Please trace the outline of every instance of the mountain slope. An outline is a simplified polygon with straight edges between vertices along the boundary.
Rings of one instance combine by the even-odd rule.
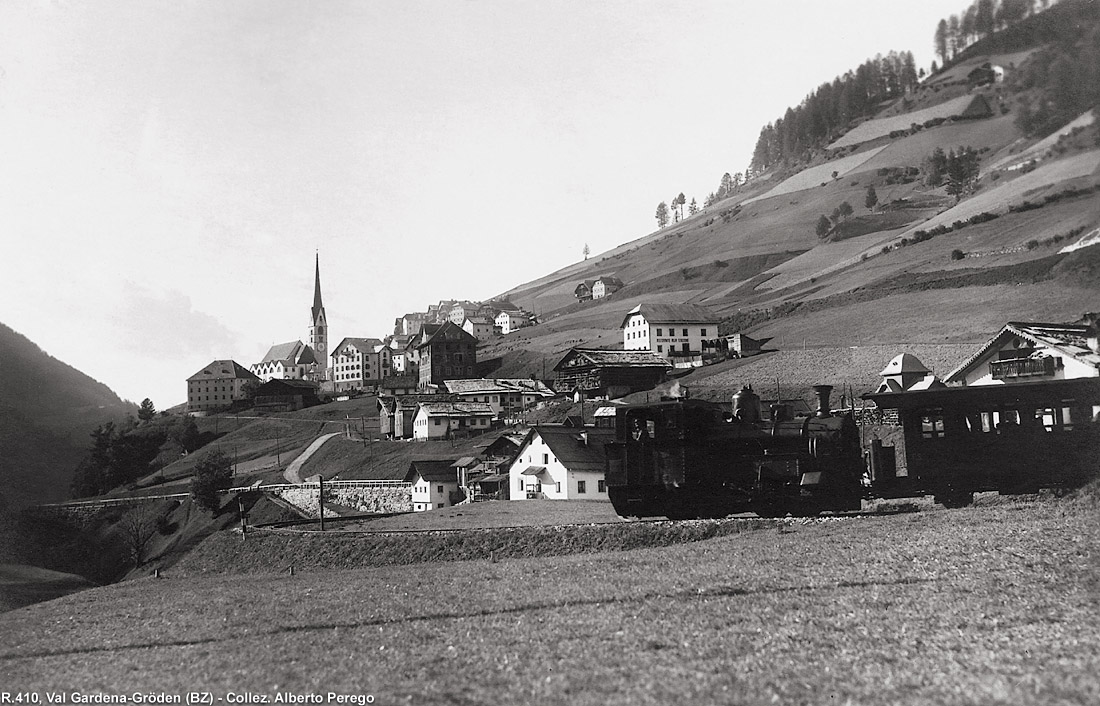
[[[981,341],[1009,320],[1076,320],[1083,311],[1100,309],[1100,281],[1091,277],[1100,246],[1086,247],[1073,257],[1059,251],[1067,245],[1095,240],[1100,218],[1100,125],[1079,115],[1040,134],[1022,116],[1045,94],[1033,84],[1032,62],[1049,62],[1050,51],[1065,51],[1063,45],[1026,44],[1026,25],[1008,42],[996,35],[967,49],[965,56],[874,116],[891,131],[863,129],[835,149],[813,152],[800,169],[760,175],[729,197],[676,224],[500,294],[539,314],[542,325],[503,338],[479,351],[479,357],[502,359],[499,374],[525,375],[547,370],[571,345],[621,346],[620,324],[625,313],[641,302],[689,302],[705,304],[723,319],[720,332],[747,331],[781,347]],[[948,152],[966,145],[980,155],[980,174],[959,200],[931,178],[926,164],[936,148]],[[572,291],[581,280],[617,276],[626,286],[603,301],[576,302]],[[1006,64],[1006,81],[979,87],[967,84],[968,72],[991,60]],[[815,234],[817,221],[845,202],[853,206],[853,216],[834,221],[825,240]],[[1080,36],[1100,36],[1100,13],[1078,2],[1070,8],[1097,26],[1076,29]],[[869,187],[878,195],[873,209],[864,205]],[[1048,33],[1033,31],[1034,36],[1049,41]],[[1034,19],[1049,24],[1057,15]]]
[[[90,442],[89,434],[98,424],[123,417],[137,408],[122,400],[107,387],[68,365],[48,355],[28,339],[0,323],[0,470],[0,507],[18,507],[31,503],[58,500],[67,497],[74,468],[86,452]]]

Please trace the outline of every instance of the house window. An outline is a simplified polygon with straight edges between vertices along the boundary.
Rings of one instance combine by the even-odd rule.
[[[700,336],[706,337],[705,336],[707,335],[707,331],[706,328],[701,328],[700,331]]]
[[[586,494],[586,481],[582,480],[578,480],[577,485],[577,494]]]
[[[561,483],[556,481],[555,486],[555,492],[560,494],[561,492]]]
[[[662,336],[663,334],[663,329],[661,328],[657,328],[656,331],[656,335],[658,336]]]
[[[682,351],[686,353],[690,351],[689,343],[683,343],[682,346]]]
[[[657,345],[657,352],[659,353],[663,352],[663,345],[659,345],[661,344]]]
[[[437,503],[436,507],[438,508],[442,508],[444,507],[444,503]]]
[[[442,485],[438,485],[437,488],[437,494],[441,494],[441,496],[444,492],[444,486]]]
[[[597,492],[602,493],[606,492],[606,485],[605,480],[598,480],[597,488]]]
[[[542,456],[542,461],[544,465],[548,464],[549,462],[549,455],[545,452]]]
[[[682,335],[686,337],[686,336],[690,335],[688,334],[688,330],[689,329],[685,328],[683,329],[682,330]]]
[[[524,482],[522,478],[518,480],[518,490],[522,492],[524,488]]]

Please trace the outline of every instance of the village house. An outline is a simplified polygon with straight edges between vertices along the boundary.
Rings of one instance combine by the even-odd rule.
[[[727,351],[733,352],[736,356],[741,358],[756,355],[761,353],[763,345],[772,338],[756,339],[752,338],[742,333],[735,333],[720,339],[724,344]]]
[[[245,399],[245,384],[249,382],[259,383],[259,377],[232,360],[215,360],[187,379],[187,412],[201,412],[225,408],[237,401]]]
[[[274,379],[260,385],[256,390],[252,405],[257,410],[270,412],[275,411],[294,411],[320,403],[318,392],[318,383],[306,380],[290,379]]]
[[[419,460],[411,462],[404,481],[412,484],[412,493],[413,509],[418,512],[449,507],[463,501],[459,489],[457,469],[453,466],[454,460]]]
[[[362,390],[378,386],[386,376],[390,375],[392,371],[390,349],[377,338],[363,338],[345,337],[333,350],[331,372],[335,392],[342,392],[352,390]]]
[[[496,416],[489,404],[477,402],[419,402],[413,421],[412,439],[420,441],[456,438],[480,434],[489,431]]]
[[[647,350],[667,359],[672,360],[678,357],[700,356],[706,340],[717,339],[718,317],[704,307],[690,304],[640,304],[627,313],[622,322],[625,350]]]
[[[413,336],[419,332],[422,325],[426,322],[427,314],[421,312],[406,313],[405,315],[395,320],[394,333],[395,336]]]
[[[419,378],[415,375],[407,375],[392,375],[384,378],[378,387],[378,391],[380,395],[386,395],[391,396],[416,394],[418,387]]]
[[[631,351],[581,348],[573,348],[553,367],[557,378],[555,388],[560,391],[569,391],[577,401],[589,397],[617,398],[636,391],[652,389],[666,378],[667,373],[671,366],[667,359],[647,351]]]
[[[591,288],[591,299],[600,299],[610,295],[624,286],[623,282],[618,278],[611,276],[602,276],[594,282]]]
[[[313,349],[299,340],[280,344],[273,345],[261,361],[250,366],[250,371],[262,381],[266,381],[274,379],[316,379],[322,372]]]
[[[480,341],[489,341],[495,334],[496,331],[494,322],[479,316],[466,318],[461,324],[463,330],[470,334]]]
[[[475,376],[477,339],[452,322],[447,322],[440,326],[436,331],[425,337],[417,347],[417,355],[419,363],[419,386],[422,391],[436,388],[442,384],[444,380],[470,378]]]
[[[943,382],[938,380],[926,366],[915,356],[909,353],[902,353],[892,358],[880,373],[884,377],[877,392],[894,392],[915,389],[926,389],[937,386],[943,386]]]
[[[489,403],[499,419],[513,419],[539,404],[555,397],[556,393],[540,381],[527,379],[482,379],[445,380],[443,385],[447,392],[464,401]]]
[[[464,321],[468,318],[478,314],[479,305],[473,302],[462,300],[454,303],[447,314],[447,320],[461,327]]]
[[[569,500],[608,500],[604,474],[605,453],[604,444],[614,439],[614,431],[551,425],[541,425],[530,430],[508,472],[511,498],[519,500],[539,498]]]
[[[949,385],[976,385],[1009,384],[1040,380],[1059,380],[1100,376],[1100,347],[1097,340],[1096,314],[1087,314],[1078,322],[1073,324],[1009,322],[988,342],[944,378]]]
[[[593,300],[593,290],[596,280],[584,280],[575,287],[574,294],[577,299],[582,302]]]
[[[523,311],[515,310],[503,310],[497,316],[495,320],[495,325],[499,328],[502,335],[506,335],[515,331],[528,325],[530,319]]]

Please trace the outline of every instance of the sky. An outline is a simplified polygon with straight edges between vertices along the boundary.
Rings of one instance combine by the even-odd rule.
[[[727,173],[746,168],[760,130],[818,87],[880,53],[909,50],[927,70],[937,21],[965,9],[966,0],[538,0],[233,0],[111,0],[100,2],[2,0],[0,15],[0,321],[131,401],[150,398],[159,410],[186,401],[186,379],[216,358],[257,363],[272,344],[307,338],[317,255],[331,340],[392,334],[394,319],[443,299],[483,300],[582,259],[586,243],[594,255],[654,231],[656,205],[682,192],[701,203]]]

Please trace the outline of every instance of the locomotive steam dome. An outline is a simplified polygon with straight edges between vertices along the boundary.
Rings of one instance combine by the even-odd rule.
[[[761,411],[760,398],[752,390],[751,386],[743,386],[738,392],[733,395],[732,402],[732,410],[733,416],[746,423],[755,423],[760,421],[761,417]]]

